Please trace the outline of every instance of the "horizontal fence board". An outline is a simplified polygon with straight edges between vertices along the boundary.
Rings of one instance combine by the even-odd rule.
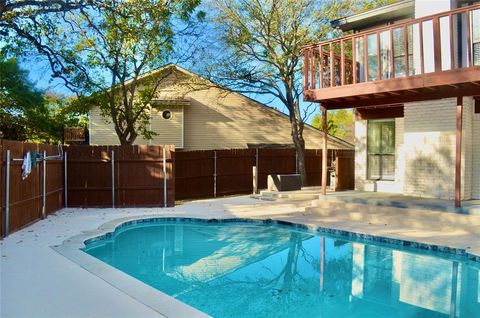
[[[204,198],[209,198],[214,196],[214,159],[215,151],[211,150],[204,151],[178,152],[175,155],[175,200]]]
[[[6,140],[1,140],[0,143],[1,148],[0,155],[1,166],[0,171],[0,177],[1,218],[1,233],[4,234],[5,228],[5,195],[6,151],[10,149],[11,159],[10,165],[9,226],[9,233],[16,231],[38,220],[42,217],[43,165],[46,164],[46,169],[45,190],[46,194],[45,203],[45,209],[47,214],[54,213],[63,207],[63,162],[61,158],[62,152],[62,147],[55,145],[37,144]],[[36,153],[43,156],[44,150],[50,158],[45,162],[41,160],[37,161],[36,165],[32,165],[31,173],[26,178],[22,178],[22,160],[25,153],[30,151],[32,156]],[[59,159],[55,159],[54,156],[59,156]]]
[[[166,146],[165,159],[167,172],[165,175],[163,164],[163,146],[140,145],[110,146],[70,146],[68,153],[67,171],[68,175],[68,206],[93,207],[110,207],[115,203],[115,207],[158,206],[164,206],[164,178],[167,178],[167,196],[168,206],[174,206],[174,193],[172,176],[175,158],[173,146]],[[114,152],[113,177],[112,176],[112,151]],[[112,196],[112,186],[114,186],[114,202]]]
[[[164,179],[167,184],[167,206],[174,206],[176,200],[191,199],[250,193],[253,191],[252,167],[258,164],[258,177],[259,189],[266,188],[268,174],[291,174],[296,172],[296,154],[294,149],[240,149],[175,152],[173,146],[165,146],[166,174],[163,165],[163,146],[97,146],[77,145],[64,148],[68,154],[67,177],[68,207],[112,207],[112,149],[115,153],[114,162],[115,207],[164,206]],[[2,140],[0,144],[0,202],[1,210],[0,231],[4,232],[5,204],[5,174],[6,170],[5,155],[6,148],[11,151],[11,158],[21,159],[26,151],[42,153],[45,149],[47,156],[53,157],[46,164],[46,214],[53,213],[64,206],[64,191],[65,173],[61,147],[54,145],[44,145]],[[42,184],[43,164],[40,160],[27,178],[22,180],[22,161],[12,161],[10,175],[10,204],[9,233],[34,222],[42,217]],[[333,150],[328,153],[328,167],[332,166],[334,161],[337,175],[337,189],[352,189],[354,184],[354,151]],[[322,150],[309,149],[304,152],[308,186],[320,185],[322,170],[321,166]],[[53,156],[61,156],[57,160]]]
[[[176,175],[176,184],[175,189],[176,199],[210,198],[215,196],[252,193],[253,191],[252,168],[258,163],[258,189],[265,189],[267,185],[267,177],[271,174],[295,174],[297,161],[295,149],[233,149],[229,150],[218,150],[182,152],[176,153],[175,171]],[[306,149],[305,154],[305,166],[307,174],[307,186],[317,186],[321,185],[322,165],[322,149]],[[353,170],[352,165],[354,156],[354,152],[350,150],[343,151],[329,150],[327,166],[331,168],[338,152],[347,160],[337,174],[342,173],[339,179],[341,188],[353,189]],[[327,185],[330,185],[330,172],[327,176]]]

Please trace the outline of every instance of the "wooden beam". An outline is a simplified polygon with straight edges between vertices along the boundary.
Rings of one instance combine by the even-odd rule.
[[[345,78],[346,74],[345,69],[345,56],[344,41],[342,40],[340,41],[341,49],[340,57],[341,61],[340,65],[341,75],[340,73],[341,79],[341,85],[345,85],[346,81]]]
[[[435,72],[440,72],[441,70],[441,63],[442,59],[441,54],[441,42],[440,29],[439,16],[435,16],[432,20],[433,28],[433,35],[434,57],[434,66]]]
[[[354,36],[352,39],[352,70],[353,80],[353,84],[356,84],[357,82],[357,71],[356,52],[356,41]]]
[[[335,73],[334,75],[335,64],[333,46],[332,41],[329,46],[330,50],[330,56],[329,60],[330,66],[330,87],[334,87],[335,81]]]
[[[315,57],[316,57],[315,51],[316,50],[312,49],[310,51],[310,60],[309,64],[310,68],[310,89],[315,89],[316,87],[316,61]]]
[[[404,30],[404,55],[405,53],[404,59],[405,67],[404,69],[405,73],[405,77],[408,77],[409,75],[409,63],[408,54],[409,50],[408,41],[408,25],[405,25]]]
[[[471,39],[471,31],[470,26],[471,28],[470,21],[470,13],[468,10],[466,13],[466,20],[467,44],[467,67],[471,67],[473,64],[473,58],[472,53],[473,53],[472,49],[473,47]]]
[[[338,98],[345,98],[351,96],[365,95],[378,93],[393,92],[400,92],[404,90],[416,90],[429,87],[460,84],[465,83],[480,82],[480,67],[465,68],[435,73],[427,73],[423,75],[382,80],[373,82],[360,83],[353,85],[348,85],[331,88],[325,88],[318,90],[310,90],[305,92],[305,100],[314,102],[327,103],[329,99]],[[458,90],[454,96],[464,95],[465,96],[470,95]],[[479,92],[471,94],[476,96]]]
[[[454,69],[455,67],[455,50],[454,37],[454,33],[453,33],[455,29],[453,27],[453,16],[451,13],[449,16],[449,22],[450,40],[450,56],[451,54],[450,61],[451,65],[450,69]]]
[[[368,39],[366,33],[363,37],[363,41],[364,59],[363,64],[364,62],[364,71],[365,81],[363,82],[368,82],[368,45],[367,41]]]
[[[324,80],[323,82],[324,76],[324,58],[322,45],[320,45],[319,48],[319,57],[320,61],[319,82],[319,87],[321,90],[324,86]]]
[[[393,28],[389,30],[390,34],[390,78],[394,78],[395,76],[394,57],[394,41]]]
[[[380,54],[381,56],[380,43],[380,34],[378,31],[376,34],[377,39],[376,43],[377,42],[377,78],[375,79],[380,80],[382,79],[381,64],[381,59]]]
[[[386,119],[385,118],[404,118],[404,107],[401,103],[401,105],[394,105],[386,107],[372,108],[356,108],[356,119],[359,120]]]
[[[457,97],[456,114],[456,142],[455,165],[455,207],[461,207],[461,160],[462,138],[462,129],[463,107],[463,97]]]
[[[328,139],[327,114],[327,110],[326,108],[322,106],[321,108],[322,114],[322,123],[323,139],[322,160],[322,194],[326,196],[327,178],[327,171],[328,149]]]
[[[424,74],[424,55],[423,36],[423,21],[420,21],[419,24],[419,32],[420,50],[420,68],[421,74]]]
[[[374,106],[396,104],[429,100],[457,97],[460,95],[465,96],[471,96],[478,95],[478,87],[473,87],[468,89],[464,88],[460,90],[456,90],[451,87],[443,87],[436,92],[424,91],[417,94],[404,94],[400,96],[391,96],[383,98],[377,98],[361,99],[342,102],[341,103],[327,102],[323,101],[322,104],[329,110],[349,108],[356,108],[370,106]]]
[[[309,50],[304,50],[303,55],[303,87],[304,91],[308,90],[309,89],[308,80],[308,54]]]

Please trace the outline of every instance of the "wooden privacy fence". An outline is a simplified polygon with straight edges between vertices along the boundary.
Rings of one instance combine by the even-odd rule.
[[[24,143],[16,141],[0,140],[0,235],[3,237],[64,207],[114,207],[149,206],[174,206],[174,146],[79,146],[63,147],[52,145]],[[27,178],[22,178],[23,155],[27,152],[39,154],[39,159]]]
[[[14,141],[0,140],[0,230],[2,237],[64,207],[99,207],[174,206],[176,199],[204,198],[247,193],[252,193],[253,189],[252,167],[257,167],[259,189],[266,188],[268,174],[287,174],[296,173],[297,159],[294,149],[246,149],[175,152],[173,146],[91,146],[77,145],[62,148],[54,145],[33,144]],[[354,189],[354,152],[349,150],[330,150],[328,154],[328,167],[335,166],[336,176],[336,190]],[[316,186],[321,184],[321,170],[322,150],[307,150],[305,160],[307,175],[307,186]],[[27,178],[22,179],[22,169],[23,157],[26,152],[39,153],[39,159]]]
[[[256,165],[258,176],[258,189],[265,189],[267,185],[267,175],[272,174],[289,174],[296,173],[297,159],[295,149],[234,149],[232,150],[217,150],[182,152],[177,152],[175,160],[175,196],[177,200],[181,199],[204,198],[253,192],[252,167]],[[335,167],[336,177],[336,185],[335,190],[348,190],[354,188],[354,150],[329,150],[327,166]],[[305,162],[307,174],[307,186],[317,186],[321,184],[322,150],[307,149],[305,155]],[[330,186],[330,174],[326,178]]]
[[[63,186],[64,180],[61,150],[58,146],[52,145],[24,143],[15,141],[0,140],[0,209],[1,213],[0,228],[2,237],[21,228],[64,207],[63,196]],[[36,165],[32,165],[31,173],[23,180],[22,175],[23,155],[30,150],[33,157],[34,153],[40,154]]]
[[[175,154],[173,146],[159,146],[136,145],[132,146],[73,146],[67,148],[67,184],[66,207],[121,207],[144,206],[174,206],[175,197],[174,190],[174,158]]]

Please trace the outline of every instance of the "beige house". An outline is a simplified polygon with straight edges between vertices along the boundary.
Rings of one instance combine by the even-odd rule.
[[[321,103],[324,112],[342,108],[354,108],[356,112],[355,135],[355,190],[394,193],[427,198],[454,199],[458,208],[463,200],[480,199],[480,1],[436,0],[433,6],[433,1],[417,0],[404,0],[389,5],[332,21],[332,26],[347,32],[345,36],[306,47],[303,51],[305,60],[304,70],[305,100]],[[324,65],[324,72],[315,72],[315,64]]]
[[[145,77],[158,75],[159,72],[169,72],[160,86],[156,97],[151,104],[151,113],[150,120],[151,130],[158,134],[150,140],[145,140],[140,136],[136,138],[135,144],[174,144],[176,148],[187,151],[197,150],[245,148],[263,145],[292,145],[289,117],[275,109],[264,105],[243,95],[214,84],[176,65],[169,65],[144,76]],[[102,117],[99,108],[94,108],[89,112],[90,132],[89,144],[94,145],[114,145],[119,143],[118,139],[113,126],[106,118]],[[321,148],[323,139],[321,132],[317,129],[307,125],[303,131],[307,149]],[[328,141],[330,149],[353,149],[352,144],[332,136]]]

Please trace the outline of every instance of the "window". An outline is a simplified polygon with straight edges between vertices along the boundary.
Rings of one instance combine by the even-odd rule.
[[[172,118],[172,114],[170,110],[164,110],[162,113],[162,118],[166,120],[168,120]]]
[[[368,121],[367,130],[367,175],[368,179],[379,180],[394,180],[395,174],[395,119],[388,119],[386,120],[374,120]]]

